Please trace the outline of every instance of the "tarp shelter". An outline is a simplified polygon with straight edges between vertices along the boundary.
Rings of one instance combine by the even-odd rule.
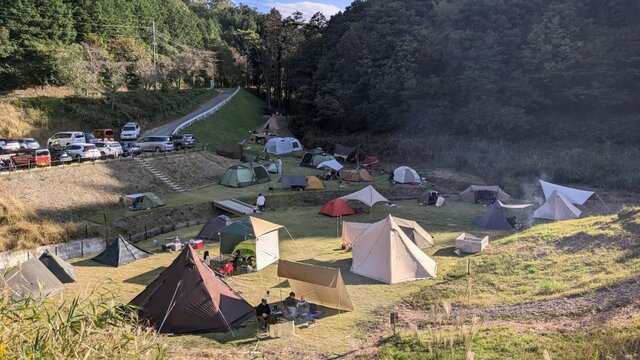
[[[365,204],[371,208],[375,203],[380,202],[388,202],[388,200],[377,191],[374,187],[370,185],[360,190],[348,195],[340,197],[340,199],[345,200],[356,200],[361,202]]]
[[[400,218],[389,215],[395,223],[413,243],[420,248],[430,247],[434,245],[433,237],[415,221]],[[358,236],[372,224],[358,223],[349,223],[346,227],[343,222],[343,229],[342,238],[343,244],[347,249],[352,247],[353,243]]]
[[[95,261],[107,265],[118,267],[153,255],[153,254],[142,249],[124,239],[121,235],[116,241],[107,246],[105,250],[92,259]]]
[[[300,188],[305,188],[308,184],[304,176],[298,175],[284,175],[277,181],[283,185],[283,187]]]
[[[595,192],[582,190],[559,185],[554,184],[540,180],[539,181],[542,188],[546,199],[549,199],[553,192],[555,191],[562,194],[568,201],[574,204],[583,205],[589,198],[595,194]]]
[[[47,250],[45,250],[43,254],[39,258],[40,262],[63,283],[71,283],[76,281],[76,277],[75,268],[70,264],[61,258]]]
[[[251,216],[237,221],[226,227],[220,230],[220,252],[223,254],[232,254],[237,245],[247,240],[253,240],[255,244],[256,264],[256,270],[260,270],[279,259],[279,237],[278,230],[284,226],[276,224]]]
[[[347,291],[340,269],[288,261],[280,260],[278,264],[278,277],[287,279],[292,291],[298,296],[304,296],[306,301],[316,304],[332,308],[351,311],[353,310],[353,306]]]
[[[561,220],[576,219],[580,217],[581,211],[575,206],[560,192],[554,190],[543,205],[534,211],[533,216],[536,218],[551,220]]]
[[[495,185],[490,186],[478,185],[471,185],[461,193],[460,192],[460,197],[463,202],[474,203],[483,200],[493,201],[498,200],[504,202],[508,201],[510,199],[510,195],[503,191],[499,186]]]
[[[142,193],[126,195],[126,197],[133,200],[132,204],[129,207],[130,210],[134,211],[138,210],[149,209],[157,207],[164,206],[165,204],[157,195],[151,192]]]
[[[66,290],[61,281],[37,258],[32,258],[13,267],[4,276],[2,287],[10,288],[13,293],[12,298],[19,299],[30,297],[34,299],[40,299],[60,292]]]
[[[196,239],[203,240],[211,240],[215,241],[219,240],[219,230],[231,224],[232,222],[228,216],[224,215],[219,215],[211,218],[205,223],[203,227],[199,233],[196,237]]]
[[[253,172],[256,178],[257,183],[261,184],[263,183],[267,183],[271,181],[271,179],[268,172],[266,168],[261,164],[257,162],[247,162],[247,163],[240,164],[244,166],[250,168]]]
[[[475,224],[486,229],[503,230],[513,230],[513,226],[507,221],[508,214],[507,209],[523,209],[532,206],[531,204],[524,204],[508,205],[504,204],[500,201],[496,201],[493,205],[491,205],[483,215],[476,219]]]
[[[344,168],[344,166],[340,164],[337,160],[333,159],[334,160],[330,160],[324,161],[317,165],[316,168],[321,169],[331,169],[337,171],[339,171]]]
[[[170,265],[150,284],[129,303],[138,308],[139,318],[147,321],[160,333],[226,332],[238,327],[251,318],[255,317],[255,309],[237,294],[221,280],[199,259],[197,254],[190,246],[186,246]]]
[[[405,166],[400,166],[394,170],[394,175],[393,179],[395,183],[404,184],[421,184],[421,179],[418,173],[413,169],[409,167]]]
[[[221,156],[232,159],[241,159],[243,154],[243,150],[242,145],[238,144],[228,143],[224,143],[216,145],[216,153]]]
[[[302,146],[297,139],[288,137],[288,138],[277,137],[269,140],[265,146],[264,151],[271,154],[280,155],[303,150]]]
[[[339,199],[333,199],[326,203],[321,209],[319,213],[325,215],[332,217],[352,215],[357,214],[354,210],[345,200]]]
[[[318,177],[314,176],[307,176],[305,179],[308,185],[305,188],[305,190],[324,190],[325,188],[324,184]]]
[[[332,152],[334,156],[338,156],[345,159],[351,155],[355,152],[355,149],[351,147],[346,146],[339,144],[335,144],[333,147]]]
[[[361,169],[359,170],[351,170],[343,171],[341,175],[342,180],[353,182],[370,182],[374,181],[373,177],[370,174],[366,169]]]
[[[223,176],[219,182],[220,185],[237,188],[250,186],[258,183],[257,178],[252,168],[241,164],[230,167],[223,175]]]
[[[412,240],[408,238],[393,217],[389,215],[385,219],[370,225],[359,234],[353,241],[352,245],[353,257],[351,271],[360,275],[389,284],[420,279],[436,277],[437,267],[436,262],[423,252],[418,247]],[[347,228],[351,225],[349,223],[345,223]]]
[[[314,149],[306,152],[303,156],[299,164],[299,166],[311,167],[315,168],[321,163],[331,160],[335,160],[335,157],[332,155],[327,153],[320,149]]]

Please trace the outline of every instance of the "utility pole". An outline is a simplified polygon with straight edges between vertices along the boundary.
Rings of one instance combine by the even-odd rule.
[[[156,31],[155,20],[152,20],[153,46],[153,82],[154,90],[157,90],[157,76],[156,57],[157,44],[156,39]]]

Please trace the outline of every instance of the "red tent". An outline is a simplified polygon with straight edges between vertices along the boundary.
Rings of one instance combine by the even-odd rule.
[[[350,207],[348,203],[344,200],[340,199],[333,199],[328,202],[324,205],[320,211],[320,214],[322,214],[333,217],[349,215],[353,215],[357,213]]]

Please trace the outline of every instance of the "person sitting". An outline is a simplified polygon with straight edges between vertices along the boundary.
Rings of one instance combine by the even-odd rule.
[[[285,317],[289,320],[294,320],[298,315],[297,306],[297,302],[295,298],[295,294],[294,292],[290,292],[289,296],[283,301],[283,303],[288,315]]]
[[[300,300],[297,302],[296,306],[298,314],[298,316],[306,319],[309,316],[310,312],[310,305],[304,298],[304,296],[301,296]]]
[[[266,299],[263,298],[258,306],[256,306],[256,315],[261,329],[266,329],[267,325],[276,323],[276,317],[271,313],[271,309]]]
[[[232,257],[232,258],[231,262],[233,263],[233,267],[234,269],[238,269],[240,264],[241,259],[240,252],[239,250],[236,250]]]
[[[210,258],[209,251],[206,251],[204,252],[203,261],[207,266],[211,266],[211,261],[212,259]]]
[[[250,255],[247,259],[246,272],[249,273],[254,271],[253,259]]]

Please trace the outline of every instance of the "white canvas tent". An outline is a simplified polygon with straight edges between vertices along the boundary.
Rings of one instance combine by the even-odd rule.
[[[316,168],[319,169],[329,168],[336,171],[340,171],[343,167],[338,161],[334,160],[328,160],[320,163]]]
[[[280,137],[276,137],[269,140],[265,146],[264,152],[276,155],[280,155],[303,150],[302,146],[298,140],[294,138],[288,137],[284,138]]]
[[[546,199],[549,199],[553,192],[555,191],[562,194],[570,203],[582,205],[590,198],[596,192],[577,189],[559,185],[539,180],[540,184],[542,188]]]
[[[534,211],[533,217],[537,218],[551,220],[560,220],[575,219],[579,218],[581,211],[570,202],[561,192],[553,191],[544,204]]]
[[[370,225],[353,240],[353,256],[351,272],[376,280],[390,284],[421,279],[432,278],[436,276],[437,268],[436,262],[418,248],[414,243],[404,232],[393,217],[389,215],[385,219]]]
[[[420,248],[430,247],[434,245],[433,237],[415,221],[400,218],[389,215],[395,222],[409,239]],[[342,231],[342,241],[345,248],[347,249],[351,248],[356,238],[372,225],[367,223],[343,222]]]
[[[421,183],[421,179],[418,173],[413,169],[409,167],[405,166],[400,166],[394,170],[394,175],[393,179],[395,183],[404,184],[417,184]]]

